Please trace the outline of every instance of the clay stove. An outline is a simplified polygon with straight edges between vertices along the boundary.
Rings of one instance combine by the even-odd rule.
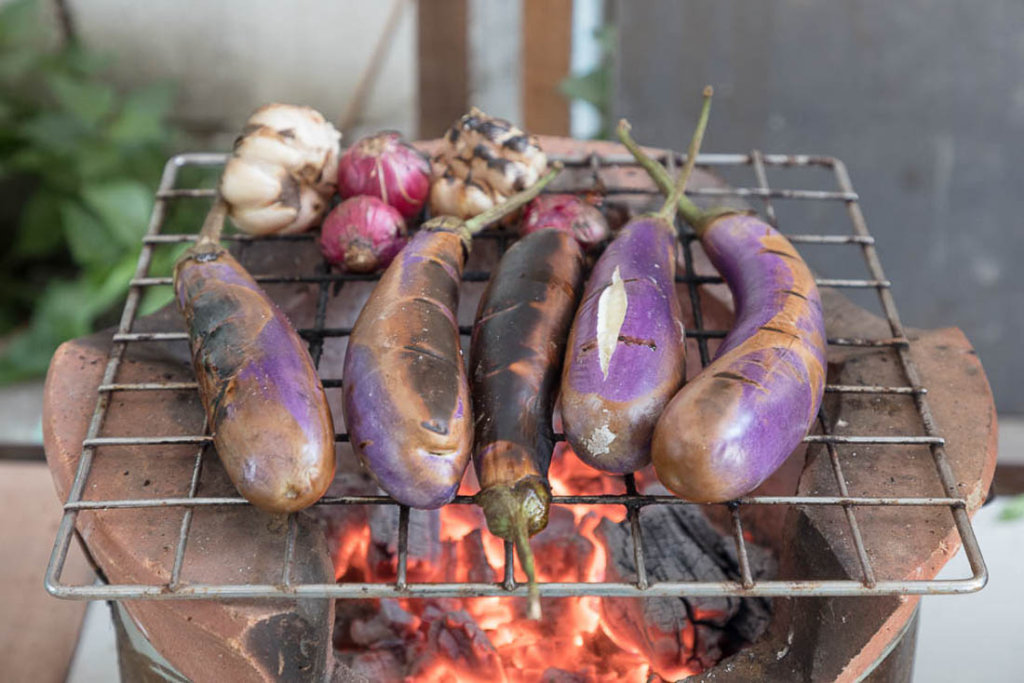
[[[434,664],[411,672],[427,680],[458,680],[472,675],[501,680],[598,680],[612,669],[647,678],[710,680],[856,680],[907,680],[918,595],[980,590],[987,575],[968,517],[982,502],[995,466],[995,413],[983,371],[967,340],[956,330],[917,332],[904,329],[844,166],[832,158],[752,154],[700,156],[702,166],[753,174],[755,182],[728,187],[705,172],[693,181],[697,200],[759,200],[820,274],[861,264],[861,277],[819,278],[827,317],[830,374],[825,405],[803,448],[758,491],[729,505],[693,506],[661,494],[650,474],[583,481],[564,455],[550,533],[562,533],[540,557],[541,593],[550,614],[587,600],[601,615],[616,614],[620,627],[601,626],[595,661],[575,669],[560,660],[536,677],[491,658],[509,634],[464,605],[489,601],[506,614],[520,608],[525,591],[510,552],[472,524],[469,489],[431,522],[369,489],[351,458],[345,433],[337,435],[342,475],[313,512],[272,520],[239,499],[210,451],[178,316],[172,309],[145,318],[136,315],[143,290],[170,285],[169,274],[149,272],[153,254],[193,238],[160,232],[167,212],[178,202],[209,199],[213,190],[177,186],[182,168],[223,164],[222,154],[181,155],[169,161],[119,328],[64,345],[52,361],[45,400],[46,452],[65,510],[47,575],[47,589],[61,598],[118,600],[123,646],[142,633],[159,657],[133,657],[128,646],[121,661],[139,675],[221,680],[319,680],[331,675],[369,676],[334,664],[358,640],[380,653],[379,641],[403,630],[422,631]],[[322,265],[311,236],[253,239],[234,235],[235,250],[308,339],[337,417],[344,340],[372,283],[364,277],[334,273]],[[554,191],[604,191],[613,221],[648,205],[655,190],[618,146],[550,138],[542,144],[568,167]],[[679,284],[687,310],[690,357],[706,364],[731,321],[728,292],[684,231]],[[710,571],[666,572],[665,530],[689,525],[688,537],[719,539]],[[511,237],[495,230],[480,240],[467,267],[460,321],[465,335],[488,271]],[[763,615],[746,631],[749,647],[719,646],[713,659],[692,644],[699,629],[725,631],[732,620],[702,606],[724,604]],[[69,543],[78,534],[105,583],[85,586],[63,584],[61,574]],[[675,656],[650,645],[645,607],[683,616]],[[772,189],[767,176],[811,169],[834,177],[837,190]],[[962,543],[968,553],[972,575],[942,582],[933,576]],[[576,569],[546,559],[568,557],[582,539],[607,555],[602,572],[575,556]],[[433,555],[459,530],[463,570]],[[853,304],[840,290],[854,296],[876,292],[880,316]],[[476,666],[459,669],[460,642],[470,642]],[[338,531],[361,517],[367,531]],[[537,647],[553,639],[541,632]]]

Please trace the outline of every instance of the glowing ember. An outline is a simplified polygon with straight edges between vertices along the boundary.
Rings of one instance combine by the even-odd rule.
[[[686,622],[678,632],[660,634],[668,649],[644,640],[650,630],[623,627],[622,610],[598,597],[543,599],[543,620],[532,621],[525,619],[525,600],[496,597],[457,599],[379,601],[380,612],[372,618],[353,621],[352,631],[367,632],[385,628],[384,643],[398,639],[404,646],[400,675],[413,681],[479,681],[483,683],[541,681],[640,681],[675,680],[701,671],[705,656],[692,657],[698,627]],[[539,582],[597,582],[622,579],[607,575],[609,556],[598,527],[603,523],[624,521],[627,512],[622,505],[553,505],[548,528],[533,539]],[[505,543],[487,531],[482,514],[474,505],[448,505],[440,510],[440,560],[432,562],[409,557],[408,576],[409,582],[497,582],[504,574]],[[389,581],[396,575],[395,557],[379,563],[368,559],[372,542],[370,524],[345,524],[336,542],[336,574],[340,580]],[[622,478],[606,476],[581,463],[565,444],[558,445],[548,474],[554,494],[625,494]],[[477,489],[471,473],[459,493],[472,495]],[[384,655],[378,650],[392,645],[370,645],[375,668]],[[516,561],[516,580],[525,582],[525,575]],[[638,474],[638,481],[649,481],[652,474]]]

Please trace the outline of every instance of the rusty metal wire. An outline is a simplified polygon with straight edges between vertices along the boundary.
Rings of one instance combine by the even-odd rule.
[[[833,435],[824,407],[819,415],[820,432],[806,436],[805,443],[824,443],[840,496],[748,496],[728,503],[740,575],[731,581],[653,581],[645,568],[639,510],[652,505],[693,505],[671,496],[638,494],[632,474],[624,476],[625,494],[553,496],[554,505],[625,505],[637,571],[634,582],[541,582],[541,596],[833,596],[962,593],[977,591],[987,582],[987,571],[967,513],[967,502],[959,492],[945,453],[945,443],[931,413],[894,300],[845,166],[831,157],[762,154],[756,150],[750,154],[700,155],[697,164],[708,167],[749,167],[757,180],[755,187],[707,188],[691,191],[694,196],[754,198],[762,201],[766,219],[776,224],[775,199],[844,203],[853,230],[848,234],[786,234],[792,242],[857,249],[866,264],[870,278],[817,278],[820,286],[876,291],[892,336],[880,338],[829,338],[831,346],[876,348],[891,347],[898,356],[907,384],[827,385],[826,392],[837,394],[910,395],[925,428],[922,435]],[[212,188],[176,188],[180,170],[189,167],[219,167],[226,155],[203,153],[176,155],[166,165],[125,306],[115,334],[75,476],[66,501],[44,581],[48,591],[57,597],[76,599],[205,599],[311,597],[315,598],[525,596],[525,587],[514,578],[511,546],[506,544],[504,576],[498,583],[418,583],[408,581],[409,509],[384,495],[323,497],[316,505],[381,505],[398,507],[398,562],[395,582],[306,584],[294,581],[295,516],[291,517],[282,554],[280,583],[202,585],[182,579],[182,567],[195,508],[249,506],[242,497],[202,497],[197,495],[210,440],[206,434],[129,436],[100,434],[114,393],[196,391],[195,382],[119,382],[116,376],[129,344],[186,340],[184,331],[140,332],[133,330],[143,292],[148,287],[169,285],[171,278],[148,275],[154,249],[160,245],[189,243],[196,235],[161,234],[170,203],[213,198]],[[159,585],[70,585],[60,580],[79,513],[84,510],[120,510],[143,508],[184,508],[169,581]],[[862,576],[846,580],[756,580],[752,575],[740,511],[754,506],[833,506],[843,511]],[[856,515],[857,509],[878,506],[897,508],[937,507],[950,509],[971,568],[972,576],[947,580],[918,580],[878,576],[869,558]],[[187,495],[178,497],[82,500],[97,448],[115,445],[144,445],[158,451],[160,446],[194,444],[196,449]],[[850,495],[837,449],[853,444],[924,445],[930,448],[945,497],[886,497]],[[352,329],[325,327],[326,311],[331,296],[347,281],[371,280],[375,277],[334,272],[321,263],[313,272],[271,276],[256,273],[256,281],[268,283],[312,283],[319,289],[313,327],[299,329],[318,365],[326,338],[347,336]],[[711,361],[707,340],[724,337],[726,330],[704,329],[699,287],[722,282],[719,277],[694,275],[693,233],[680,230],[685,273],[676,279],[686,285],[695,326],[686,334],[696,340],[702,366]],[[589,185],[560,191],[587,191],[598,185],[608,195],[643,194],[642,190],[603,186],[601,169],[635,165],[630,155],[590,155],[559,158],[568,169],[591,169]],[[815,167],[835,176],[836,191],[770,188],[766,167],[789,168]],[[227,242],[313,240],[314,236],[308,234],[256,238],[245,235],[226,235]],[[503,251],[509,239],[498,231],[485,231],[480,237],[496,239]],[[463,281],[486,281],[488,271],[469,271]],[[677,166],[684,158],[672,152],[661,160]],[[457,496],[452,505],[472,505],[470,496]],[[341,387],[341,378],[326,378],[325,387]],[[337,434],[336,441],[347,442],[348,434]]]

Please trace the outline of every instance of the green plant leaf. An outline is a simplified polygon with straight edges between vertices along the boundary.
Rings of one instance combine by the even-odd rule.
[[[154,84],[130,93],[125,99],[120,111],[109,127],[108,133],[112,142],[131,145],[159,142],[166,138],[166,129],[164,120],[169,111],[174,99],[174,88],[168,84]]]
[[[36,0],[16,0],[4,4],[0,9],[0,46],[22,45],[38,40],[41,34],[38,6]]]
[[[148,273],[152,275],[168,275],[173,273],[173,267],[178,258],[187,248],[187,244],[166,245],[156,249],[153,254]],[[145,288],[139,310],[139,315],[148,315],[156,311],[173,300],[173,288],[169,286],[153,286]]]
[[[125,148],[112,145],[101,139],[92,137],[87,139],[83,139],[78,149],[72,158],[68,160],[68,164],[78,180],[82,184],[87,184],[93,182],[104,182],[114,177],[130,177],[130,173],[124,168],[127,156]]]
[[[60,197],[51,191],[44,189],[34,192],[23,208],[18,225],[18,235],[14,245],[15,252],[20,256],[31,258],[41,258],[58,252],[64,244],[61,230]]]
[[[612,69],[614,62],[614,54],[617,49],[617,33],[614,25],[607,24],[595,30],[593,34],[600,50],[601,56],[599,63],[589,71],[570,75],[559,84],[559,90],[567,98],[584,102],[595,108],[599,116],[600,126],[596,138],[607,137],[610,126],[610,104],[612,96]]]
[[[69,71],[81,77],[96,76],[107,69],[116,61],[112,53],[99,52],[88,48],[81,44],[72,43],[65,46],[61,56],[61,65]]]
[[[135,248],[139,245],[139,241],[146,230],[152,207],[152,197],[150,189],[144,184],[131,180],[115,180],[110,182],[85,185],[82,189],[81,194],[87,207],[92,210],[109,229],[109,234],[125,247]]]
[[[76,263],[84,267],[97,266],[102,267],[115,261],[120,255],[122,247],[113,237],[108,227],[94,214],[76,200],[66,200],[61,202],[59,209],[60,213],[63,233]]]
[[[93,289],[80,281],[55,281],[50,284],[42,295],[28,327],[12,336],[0,357],[0,382],[5,383],[41,374],[48,366],[50,357],[62,341],[86,334],[90,331],[94,315],[88,306]]]
[[[0,384],[12,383],[40,375],[46,372],[49,361],[61,340],[41,329],[30,328],[15,333],[9,337],[0,356]]]
[[[102,118],[112,111],[115,101],[115,92],[112,86],[101,82],[78,80],[64,74],[56,73],[47,78],[48,84],[59,106],[76,116],[86,127],[91,128],[99,124]]]
[[[0,383],[44,372],[54,348],[65,339],[85,335],[119,307],[135,269],[140,243],[152,209],[152,193],[177,132],[164,123],[173,101],[173,89],[165,84],[143,87],[122,95],[102,77],[112,58],[81,43],[58,45],[52,40],[52,22],[40,21],[42,0],[0,0],[0,171],[7,186],[25,188],[13,194],[6,223],[17,224],[0,238],[3,268],[0,275],[0,330],[8,336],[0,350]],[[160,286],[146,291],[142,304],[146,313],[170,300],[171,288]],[[165,253],[152,265],[169,268],[175,254],[170,250],[157,250]]]
[[[613,55],[617,49],[618,43],[618,33],[615,24],[606,24],[594,30],[593,35],[600,47],[602,52],[605,56]]]
[[[46,329],[54,332],[57,338],[66,339],[84,335],[91,331],[91,323],[97,310],[93,304],[96,287],[90,285],[85,278],[71,281],[60,281],[51,283],[42,297],[33,316],[33,324],[40,324]]]
[[[111,269],[93,274],[88,288],[91,292],[88,304],[90,316],[95,317],[107,312],[114,305],[122,302],[137,265],[138,255],[137,251],[125,254]]]
[[[0,82],[7,83],[18,82],[25,78],[32,72],[39,62],[38,55],[32,49],[16,48],[0,54]]]
[[[599,69],[579,75],[567,77],[561,82],[559,87],[561,92],[571,99],[578,99],[594,105],[600,110],[604,110],[609,100],[610,88],[609,75],[606,70]]]
[[[1015,521],[1024,518],[1024,494],[1013,497],[1010,499],[1001,511],[999,518],[1002,521]]]
[[[28,149],[36,148],[39,152],[59,157],[73,157],[78,150],[85,132],[81,123],[75,116],[66,112],[45,110],[23,121],[18,128],[17,134],[22,137]],[[36,169],[42,173],[48,169]]]

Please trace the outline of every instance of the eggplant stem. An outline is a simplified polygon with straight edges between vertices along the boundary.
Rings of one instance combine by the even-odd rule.
[[[662,192],[671,193],[674,185],[673,181],[668,171],[658,162],[644,152],[629,133],[630,127],[627,121],[623,119],[618,123],[617,134],[620,140],[639,164],[648,174]],[[677,200],[678,211],[690,225],[696,227],[701,221],[703,213],[701,209],[686,196],[682,195]]]
[[[709,118],[711,99],[713,92],[712,86],[706,86],[702,94],[704,98],[698,122],[688,148],[686,161],[678,179],[674,182],[666,169],[642,150],[630,133],[631,125],[624,119],[620,120],[617,130],[617,135],[622,143],[651,177],[660,190],[668,195],[665,203],[659,213],[663,218],[670,218],[676,209],[690,225],[700,234],[710,222],[724,211],[715,209],[703,211],[684,194],[685,187],[696,161]]]
[[[495,535],[514,544],[522,566],[528,578],[528,601],[527,616],[531,619],[540,619],[541,613],[534,558],[529,542],[530,535],[537,533],[546,526],[550,493],[538,477],[528,477],[514,486],[507,484],[497,484],[485,487],[475,497],[475,502],[483,509],[489,530]]]
[[[560,162],[555,162],[546,174],[530,187],[510,197],[503,202],[465,221],[463,225],[469,235],[473,235],[487,226],[500,220],[509,214],[517,210],[534,199],[561,171],[563,167]]]
[[[530,546],[527,528],[527,521],[524,517],[522,510],[518,510],[513,522],[512,529],[513,540],[521,563],[527,576],[528,588],[527,618],[538,621],[541,617],[541,609],[539,595],[539,589],[536,581],[534,557]]]
[[[226,201],[218,194],[213,205],[205,218],[200,230],[197,244],[206,243],[218,244],[223,230],[228,208]]]
[[[684,166],[672,190],[659,213],[663,218],[670,219],[676,214],[679,197],[684,196],[686,185],[695,165],[696,158],[700,149],[709,119],[711,100],[713,93],[713,88],[709,85],[704,88],[702,105],[697,124],[690,141]]]

